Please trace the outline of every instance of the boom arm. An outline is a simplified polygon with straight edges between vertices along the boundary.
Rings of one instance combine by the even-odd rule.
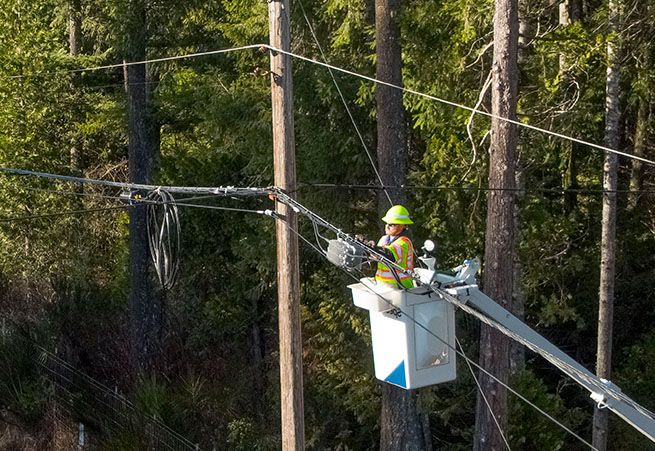
[[[494,301],[479,290],[477,285],[466,285],[448,289],[432,288],[447,300],[500,330],[511,338],[520,342],[533,351],[541,355],[589,391],[593,400],[598,403],[599,408],[608,408],[634,427],[651,440],[655,442],[655,415],[630,399],[616,385],[611,382],[596,376]]]

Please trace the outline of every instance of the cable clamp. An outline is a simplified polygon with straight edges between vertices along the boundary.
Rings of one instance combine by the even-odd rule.
[[[133,205],[143,200],[145,196],[143,192],[139,190],[126,189],[121,192],[119,196],[120,201],[129,205]]]
[[[597,392],[591,392],[590,396],[595,403],[596,401],[597,407],[600,410],[608,407],[606,403],[607,399],[605,395],[601,393]]]
[[[258,211],[258,213],[263,214],[267,216],[271,217],[275,219],[278,219],[279,216],[275,211],[268,209],[262,211]]]

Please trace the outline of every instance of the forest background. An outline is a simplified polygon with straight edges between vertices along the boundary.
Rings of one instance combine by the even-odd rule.
[[[80,422],[86,426],[90,445],[103,449],[194,449],[278,449],[280,442],[274,223],[270,218],[234,211],[180,206],[182,253],[178,281],[171,289],[157,292],[164,309],[159,357],[148,377],[134,377],[130,370],[128,214],[115,189],[35,178],[0,175],[0,446],[4,449],[68,449],[77,443]],[[98,70],[79,69],[122,63],[128,53],[126,5],[119,1],[3,0],[0,15],[0,166],[120,181],[128,180],[128,109],[123,67]],[[595,366],[603,155],[601,151],[531,130],[520,129],[518,178],[519,226],[517,258],[521,275],[515,293],[525,298],[525,320],[591,370]],[[273,181],[268,53],[251,49],[150,64],[146,83],[158,136],[155,184],[189,186],[269,186]],[[308,449],[375,449],[379,446],[380,385],[374,380],[367,315],[351,305],[347,285],[353,281],[305,245],[301,250],[302,309],[306,440]],[[477,115],[468,134],[470,112],[406,93],[409,207],[415,221],[414,240],[437,239],[439,265],[446,268],[483,253],[489,119]],[[564,2],[575,13],[563,18],[558,2],[521,2],[520,121],[599,144],[603,140],[608,12],[605,1]],[[346,232],[380,235],[376,201],[376,177],[328,71],[307,61],[294,60],[295,131],[300,201]],[[654,316],[655,216],[651,166],[621,157],[619,173],[615,326],[612,380],[642,405],[654,410],[655,377],[650,370],[655,359]],[[465,105],[488,109],[489,96],[480,96],[491,66],[493,1],[407,0],[402,4],[401,29],[405,86]],[[252,0],[204,2],[147,1],[147,58],[152,59],[268,42],[267,2]],[[295,0],[291,14],[293,52],[321,60],[309,23],[330,63],[369,76],[375,75],[373,3],[359,0]],[[622,56],[621,150],[653,158],[653,114],[655,5],[650,0],[625,4],[621,30]],[[581,435],[590,436],[593,406],[587,394],[534,354],[526,353],[526,366],[514,370],[509,385]],[[457,381],[419,391],[419,408],[429,419],[432,442],[437,449],[471,449],[475,412],[476,384],[461,358]],[[509,443],[516,449],[586,449],[561,429],[510,394]],[[375,149],[375,85],[352,76],[334,73],[368,149]],[[651,449],[649,440],[611,416],[609,449]],[[476,359],[479,328],[477,320],[459,314],[457,332],[467,356]],[[272,208],[267,199],[241,201],[209,198],[194,200],[203,206],[254,209]],[[301,223],[301,233],[312,237],[311,226]]]

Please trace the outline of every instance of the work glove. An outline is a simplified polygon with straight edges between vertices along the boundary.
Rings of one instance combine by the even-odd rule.
[[[360,242],[364,244],[369,247],[373,247],[375,246],[375,242],[371,240],[367,240],[363,235],[359,234],[357,234],[356,236],[355,234],[355,239]]]

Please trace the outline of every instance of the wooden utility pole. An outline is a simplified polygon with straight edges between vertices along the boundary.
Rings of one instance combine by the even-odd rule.
[[[304,421],[300,308],[299,260],[298,252],[297,217],[292,209],[281,203],[277,203],[276,210],[281,219],[276,222],[278,302],[281,408],[282,450],[304,450]],[[272,115],[275,185],[293,195],[296,184],[293,106],[292,65],[290,56],[271,50],[271,75]],[[290,50],[290,28],[289,24],[290,10],[289,0],[268,0],[270,46],[286,51]]]

